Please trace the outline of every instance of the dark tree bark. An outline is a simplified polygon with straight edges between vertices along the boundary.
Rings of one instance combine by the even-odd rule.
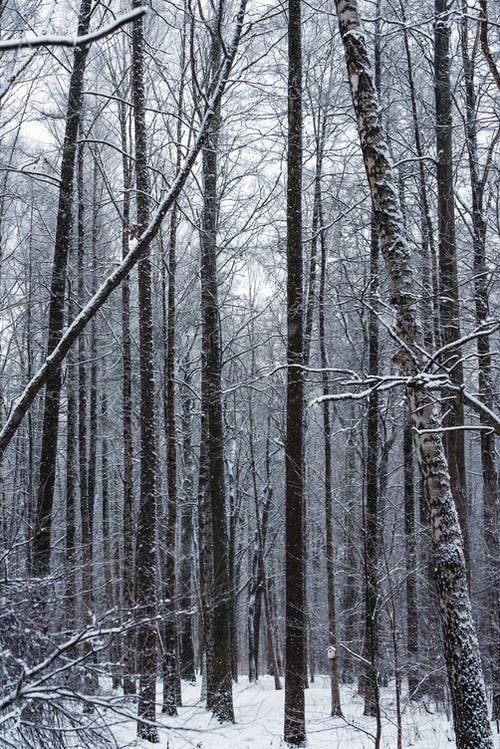
[[[425,340],[430,350],[441,345],[441,333],[439,325],[439,289],[438,266],[434,235],[434,229],[431,215],[425,171],[425,154],[422,140],[417,107],[417,95],[414,77],[414,70],[409,41],[409,36],[407,28],[404,2],[400,2],[401,17],[404,24],[403,33],[408,79],[408,89],[410,97],[413,129],[416,155],[418,160],[418,184],[420,196],[421,227],[422,245],[421,243],[423,285],[425,298],[423,302],[423,310],[422,314]],[[431,306],[433,314],[431,323],[429,311]]]
[[[302,56],[301,33],[301,0],[289,0],[288,11],[288,137],[287,160],[287,410],[285,451],[286,553],[285,711],[284,720],[284,739],[288,744],[298,746],[305,742],[305,699],[304,695],[306,606],[305,595],[305,511],[304,472],[304,373],[302,368],[304,352],[303,327],[302,187]]]
[[[379,443],[380,439],[379,428],[379,402],[378,393],[375,389],[369,396],[368,411],[366,449],[366,497],[364,519],[365,604],[365,655],[370,664],[363,672],[362,687],[364,698],[364,715],[377,717],[377,731],[376,746],[379,747],[381,727],[378,679],[378,600],[379,516],[379,474],[380,466]],[[377,227],[372,217],[370,253],[370,308],[368,318],[369,373],[377,376],[379,367],[378,360],[379,339],[378,320],[376,309],[378,289],[378,266],[379,244]]]
[[[377,390],[373,390],[369,396],[367,420],[366,449],[366,491],[364,521],[365,604],[365,637],[364,652],[371,665],[362,672],[362,689],[364,697],[364,715],[376,717],[376,734],[375,745],[376,749],[380,746],[381,730],[380,700],[378,678],[379,634],[378,630],[379,564],[380,547],[379,542],[379,525],[382,514],[380,504],[380,486],[381,464],[379,445],[380,440],[379,425],[379,398]],[[378,233],[372,208],[370,253],[370,308],[368,312],[368,366],[369,374],[375,376],[379,375],[379,325],[377,311],[379,283],[379,244]],[[380,15],[380,0],[377,0],[376,7],[374,50],[374,82],[376,90],[380,93],[381,81]]]
[[[156,480],[156,445],[154,356],[153,333],[152,274],[149,250],[138,263],[139,345],[140,391],[140,496],[137,526],[137,540],[135,564],[136,600],[141,618],[145,620],[138,631],[137,646],[140,675],[137,732],[139,738],[158,744],[159,740],[157,728],[153,724],[156,714],[157,633],[153,618],[156,613],[156,564],[155,545],[157,503]],[[141,232],[147,227],[150,216],[149,198],[150,194],[150,184],[147,161],[147,135],[145,115],[145,104],[143,20],[141,16],[133,21],[132,40],[132,94],[134,110],[137,222]],[[140,6],[140,0],[134,0],[134,7]]]
[[[483,489],[483,503],[486,587],[488,600],[483,601],[487,614],[485,638],[489,644],[488,662],[493,692],[493,719],[500,720],[500,644],[498,636],[498,628],[500,620],[500,597],[497,583],[500,572],[500,530],[499,526],[500,506],[499,478],[496,468],[495,437],[483,418],[479,418],[482,429],[480,436]],[[465,112],[465,129],[472,200],[473,252],[474,289],[476,322],[479,328],[485,325],[490,317],[489,302],[489,273],[486,258],[486,224],[483,201],[484,189],[491,163],[492,147],[500,135],[499,131],[490,147],[482,175],[480,171],[478,147],[476,110],[477,98],[474,81],[474,63],[469,54],[467,6],[462,2],[461,46],[464,75],[466,105]],[[492,410],[494,406],[492,359],[489,335],[478,335],[476,340],[477,350],[479,394],[483,403]]]
[[[228,565],[228,546],[224,467],[224,438],[221,385],[221,351],[217,272],[217,222],[219,201],[217,193],[218,141],[220,122],[220,106],[210,128],[206,142],[202,150],[203,201],[200,242],[201,248],[202,357],[202,398],[205,404],[207,422],[206,426],[207,448],[206,456],[208,473],[205,490],[210,510],[212,545],[212,592],[209,630],[205,632],[205,642],[207,650],[208,688],[207,701],[209,707],[220,721],[234,722],[232,691],[230,619],[230,599]],[[221,55],[221,43],[219,26],[222,19],[218,17],[211,28],[210,69],[213,77],[219,67]]]
[[[167,310],[164,309],[164,324],[166,324],[165,371],[165,396],[164,419],[167,456],[167,485],[168,489],[166,537],[164,546],[163,575],[164,597],[166,601],[166,619],[162,629],[163,651],[163,702],[162,711],[170,715],[177,715],[176,705],[181,705],[181,690],[178,657],[179,646],[177,620],[175,609],[175,550],[177,511],[177,449],[175,407],[175,328],[176,306],[176,259],[178,215],[177,202],[172,208],[168,249],[168,287]],[[176,163],[175,172],[178,176],[182,162],[182,135],[184,99],[186,49],[186,35],[187,13],[184,14],[181,40],[180,75],[177,108],[176,143]],[[162,299],[165,305],[165,294],[163,289]]]
[[[458,288],[453,179],[452,118],[452,104],[450,74],[450,30],[447,0],[435,0],[434,65],[435,100],[436,118],[436,164],[439,247],[439,307],[442,344],[450,346],[460,337],[460,318]],[[457,509],[464,541],[464,552],[468,572],[470,568],[469,550],[467,494],[465,468],[465,452],[464,431],[452,428],[464,425],[464,407],[460,398],[452,398],[444,404],[443,425],[451,430],[444,433],[444,443],[450,478],[452,492]],[[460,349],[448,348],[443,365],[449,370],[452,383],[459,387],[463,386],[463,368]]]
[[[357,119],[360,141],[382,250],[388,275],[390,299],[396,313],[396,332],[402,343],[397,358],[403,373],[408,379],[407,393],[420,471],[425,487],[427,510],[431,525],[435,570],[457,745],[457,749],[492,749],[493,743],[488,717],[487,703],[469,597],[462,535],[451,489],[445,454],[439,433],[440,421],[432,396],[416,377],[423,364],[422,358],[423,337],[415,313],[413,271],[396,189],[389,164],[386,136],[380,118],[378,101],[356,0],[336,0],[340,31],[343,42],[352,97]]]
[[[71,238],[75,160],[83,99],[84,75],[88,50],[88,45],[75,49],[67,103],[66,124],[61,163],[59,198],[56,225],[49,308],[47,356],[51,354],[60,339],[63,327],[68,253]],[[52,513],[56,465],[61,385],[61,369],[59,365],[51,373],[46,381],[39,476],[33,545],[33,574],[41,577],[50,573]],[[82,0],[80,4],[77,35],[85,35],[89,29],[92,0]]]

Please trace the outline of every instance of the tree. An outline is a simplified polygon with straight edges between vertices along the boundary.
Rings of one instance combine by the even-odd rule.
[[[60,172],[60,183],[49,308],[47,356],[51,355],[61,337],[64,321],[64,303],[67,261],[71,236],[73,203],[75,160],[83,100],[84,74],[89,46],[82,46],[75,49],[68,94],[65,131]],[[61,369],[57,365],[46,379],[45,388],[41,465],[38,486],[33,551],[33,573],[41,577],[48,575],[50,570],[51,532],[58,435],[59,410],[61,387]],[[92,0],[81,0],[78,19],[78,36],[87,34],[90,22]]]
[[[157,462],[153,328],[152,283],[152,268],[148,249],[138,264],[139,343],[140,395],[140,496],[137,527],[135,567],[135,595],[142,617],[146,619],[138,634],[137,643],[139,671],[140,675],[137,731],[138,737],[154,743],[159,743],[158,731],[154,723],[156,715],[157,629],[154,619],[156,612],[156,585],[157,573],[156,564]],[[134,106],[135,155],[137,222],[141,232],[145,230],[150,220],[150,209],[149,205],[150,185],[147,158],[147,134],[145,114],[145,102],[143,17],[133,21],[132,42],[132,95]],[[136,7],[141,4],[141,0],[134,0]]]
[[[432,397],[418,375],[422,367],[422,334],[416,317],[413,289],[413,271],[397,194],[388,160],[386,139],[378,108],[378,102],[357,5],[353,0],[337,0],[336,5],[352,97],[357,119],[360,142],[377,224],[380,243],[389,280],[390,300],[396,315],[396,334],[401,347],[397,357],[402,372],[407,379],[407,398],[411,414],[419,466],[425,487],[425,497],[431,525],[436,583],[438,593],[448,675],[458,749],[491,749],[493,745],[488,718],[487,703],[469,597],[462,537],[451,490],[446,460],[440,435],[440,423]]]
[[[205,461],[206,480],[204,488],[211,545],[208,552],[211,558],[205,581],[209,591],[205,615],[205,645],[207,652],[207,705],[219,720],[234,722],[234,715],[232,698],[229,577],[228,572],[228,547],[224,463],[224,438],[221,385],[221,342],[220,337],[217,268],[217,225],[218,207],[217,184],[218,162],[218,141],[221,124],[220,105],[217,105],[215,116],[211,124],[206,142],[202,150],[203,204],[200,232],[200,267],[202,322],[202,407],[204,411],[206,444]],[[220,4],[216,15],[209,27],[210,41],[209,69],[212,81],[220,64],[222,45],[220,30],[224,5]]]
[[[285,696],[284,740],[291,745],[300,746],[305,740],[305,709],[304,684],[306,611],[305,606],[305,535],[304,452],[304,420],[303,323],[302,194],[302,60],[301,37],[301,0],[289,0],[288,11],[288,125],[287,148],[287,388],[285,460],[286,471],[285,482],[286,507],[285,511],[286,577]]]

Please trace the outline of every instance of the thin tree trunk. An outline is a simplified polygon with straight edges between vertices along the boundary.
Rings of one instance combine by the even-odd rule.
[[[121,295],[122,378],[121,383],[123,456],[123,503],[122,507],[123,525],[123,605],[125,618],[129,617],[134,604],[134,525],[133,471],[132,402],[132,365],[130,319],[130,281],[128,275],[122,282]],[[122,220],[122,258],[127,256],[129,249],[130,223],[130,193],[132,185],[130,163],[126,155],[129,147],[127,132],[127,119],[125,105],[120,101],[118,111],[120,126],[122,157],[123,191]],[[123,686],[124,694],[134,694],[136,690],[134,678],[135,670],[135,632],[131,629],[125,634],[123,646]]]
[[[177,714],[176,704],[181,704],[181,691],[178,658],[179,643],[178,639],[177,618],[175,612],[175,552],[177,505],[177,449],[175,411],[175,353],[176,281],[176,252],[178,216],[177,203],[172,208],[168,249],[168,290],[166,326],[165,377],[166,386],[164,418],[167,458],[167,472],[168,494],[167,527],[164,549],[164,578],[163,583],[166,606],[166,620],[162,629],[163,649],[163,701],[162,712],[172,716]],[[176,163],[175,174],[179,173],[182,161],[182,136],[184,87],[185,83],[186,32],[187,15],[184,11],[181,42],[180,75],[178,94],[176,135]]]
[[[328,655],[330,674],[331,696],[331,716],[342,716],[340,697],[338,665],[338,653],[335,593],[333,523],[332,444],[332,428],[329,404],[325,401],[323,409],[324,458],[325,492],[326,559],[327,571],[328,622],[329,634],[328,642],[329,650]],[[326,233],[323,227],[321,186],[321,167],[317,172],[317,203],[318,217],[317,230],[319,234],[321,251],[320,266],[319,311],[319,333],[320,359],[322,374],[323,395],[327,395],[329,390],[327,369],[328,365],[325,317],[325,296],[327,261]]]
[[[234,682],[238,683],[238,633],[237,608],[238,568],[236,562],[238,526],[239,516],[238,485],[238,459],[235,440],[233,440],[230,456],[227,461],[228,491],[229,519],[229,564],[228,562],[231,600],[230,604],[231,612],[231,662],[232,678]]]
[[[418,182],[421,205],[422,259],[423,282],[425,295],[423,316],[424,334],[426,341],[432,350],[432,333],[434,337],[434,345],[438,348],[441,344],[441,333],[439,325],[439,271],[434,236],[434,231],[429,203],[427,187],[425,176],[425,155],[423,147],[418,116],[416,91],[413,72],[413,65],[410,48],[406,19],[404,2],[400,1],[401,17],[404,24],[403,35],[407,65],[408,83],[411,104],[412,120],[418,169]],[[429,307],[432,307],[433,315],[433,324],[428,322],[429,314]]]
[[[434,72],[436,125],[436,167],[439,244],[439,306],[442,343],[449,346],[442,365],[449,370],[451,383],[459,387],[463,386],[463,368],[460,349],[452,348],[454,341],[460,338],[460,321],[457,266],[453,180],[452,117],[452,104],[450,74],[450,30],[447,0],[435,0]],[[464,409],[462,399],[452,398],[444,403],[443,426],[449,429],[443,439],[450,478],[450,485],[458,514],[463,537],[466,566],[469,574],[470,570],[467,495],[465,468],[465,451],[464,430],[452,428],[464,425]]]
[[[500,551],[499,532],[500,502],[499,481],[495,460],[495,435],[485,428],[480,433],[481,456],[483,487],[483,500],[485,567],[486,577],[482,585],[489,591],[485,604],[487,624],[486,639],[489,644],[489,661],[493,695],[493,719],[500,720],[500,647],[498,635],[498,623],[500,619],[500,597],[498,589]],[[476,107],[477,98],[474,83],[474,65],[469,53],[467,9],[464,1],[462,7],[461,44],[466,96],[465,125],[472,200],[474,294],[476,321],[478,327],[485,325],[489,317],[489,273],[486,260],[486,224],[483,205],[483,194],[490,163],[489,158],[481,176],[479,172]],[[492,358],[489,335],[479,335],[476,340],[477,349],[479,394],[484,404],[491,410],[494,406],[494,393],[492,371]],[[482,417],[479,421],[484,428],[488,426]]]
[[[453,499],[442,441],[438,433],[422,430],[440,428],[440,420],[431,394],[416,378],[407,385],[407,396],[414,429],[414,438],[431,526],[436,578],[457,745],[457,749],[492,749],[493,745],[478,647],[472,618],[461,530]],[[349,79],[365,166],[378,228],[381,249],[385,260],[389,283],[390,299],[396,313],[396,332],[402,344],[397,357],[403,373],[413,379],[422,367],[422,334],[416,318],[413,274],[410,251],[406,240],[399,202],[388,159],[386,139],[379,112],[378,102],[356,0],[336,0],[340,31],[344,46]]]
[[[193,480],[194,470],[192,450],[192,418],[191,375],[188,354],[186,354],[182,371],[182,379],[184,383],[182,390],[182,414],[181,418],[182,440],[182,500],[180,510],[180,552],[179,575],[179,606],[180,610],[179,621],[180,649],[180,675],[184,679],[194,682],[196,678],[195,671],[195,660],[193,637],[192,591],[193,525],[193,514],[195,505]]]
[[[269,595],[265,565],[264,554],[265,541],[267,533],[267,526],[269,515],[270,494],[266,498],[266,505],[261,518],[256,476],[253,416],[251,395],[249,391],[249,429],[250,451],[250,466],[252,476],[256,525],[257,581],[262,593],[266,626],[271,650],[271,657],[275,690],[281,689],[278,661],[272,629]],[[258,643],[256,634],[255,639],[255,646],[258,654],[257,647]],[[257,668],[257,654],[256,656],[256,670]]]
[[[410,699],[415,699],[419,696],[418,655],[419,610],[417,598],[417,553],[415,529],[415,501],[414,478],[412,424],[408,414],[405,420],[403,439],[404,479],[404,516],[405,540],[407,627],[407,663],[408,691]]]
[[[67,415],[66,456],[66,569],[66,618],[68,629],[74,627],[77,620],[76,593],[77,588],[76,571],[77,560],[76,556],[77,494],[78,487],[77,418],[78,411],[77,400],[77,366],[74,353],[72,351],[68,357],[66,369]],[[69,313],[73,316],[75,306],[72,290],[69,291]]]
[[[356,504],[355,485],[355,455],[354,430],[351,426],[348,431],[346,446],[346,465],[344,477],[345,488],[343,494],[344,505],[346,509],[344,517],[346,531],[345,574],[345,584],[342,597],[342,609],[344,618],[343,639],[351,651],[356,651],[357,631],[357,615],[356,611],[358,583],[358,571],[355,534],[356,530],[355,511]],[[355,662],[350,652],[345,649],[342,659],[342,682],[351,683],[355,680],[356,671]],[[353,414],[351,421],[354,421]]]

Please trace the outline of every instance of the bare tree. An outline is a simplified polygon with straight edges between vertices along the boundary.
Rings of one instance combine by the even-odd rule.
[[[337,0],[336,4],[353,102],[357,117],[359,136],[377,224],[380,243],[389,280],[390,298],[396,317],[396,334],[400,343],[397,359],[403,373],[408,377],[407,394],[414,432],[414,438],[431,526],[436,579],[455,728],[458,749],[492,749],[493,743],[488,718],[487,704],[481,665],[469,598],[462,536],[451,490],[447,465],[440,434],[440,422],[433,399],[418,375],[424,364],[421,330],[416,317],[411,257],[406,240],[404,224],[388,158],[386,138],[379,112],[378,100],[356,0]]]

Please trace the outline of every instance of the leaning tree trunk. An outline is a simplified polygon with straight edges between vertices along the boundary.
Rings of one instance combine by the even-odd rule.
[[[47,356],[54,350],[61,336],[64,322],[65,295],[68,255],[71,238],[75,160],[83,99],[84,75],[88,50],[88,45],[75,48],[73,66],[69,86],[65,132],[61,164],[59,198],[56,225],[49,309]],[[61,369],[58,365],[46,380],[42,434],[40,465],[33,546],[33,574],[43,577],[49,573],[50,565],[52,514],[56,466],[61,384]],[[92,0],[82,0],[79,11],[77,36],[88,34],[91,12]]]
[[[451,490],[447,464],[440,433],[440,419],[431,394],[417,374],[423,368],[422,335],[416,316],[416,302],[410,250],[406,240],[404,224],[388,158],[387,142],[379,111],[378,100],[356,0],[336,0],[340,31],[344,46],[349,79],[365,166],[379,235],[380,245],[385,261],[389,283],[390,299],[396,314],[396,332],[402,345],[396,358],[407,381],[407,397],[412,420],[419,467],[425,487],[426,502],[431,526],[435,571],[455,729],[458,749],[492,749],[493,745],[488,716],[487,703],[476,636],[472,616],[463,548],[463,540]]]
[[[140,676],[137,731],[138,737],[156,744],[159,740],[157,728],[152,724],[156,717],[156,706],[157,637],[156,625],[152,620],[156,613],[156,558],[155,549],[156,519],[156,445],[154,356],[153,333],[152,274],[150,255],[148,250],[138,264],[139,346],[140,392],[140,491],[135,568],[136,584],[136,601],[140,615],[144,620],[138,633],[137,644]],[[149,202],[150,188],[147,161],[147,138],[145,114],[144,55],[143,20],[141,16],[133,21],[132,42],[132,93],[134,109],[137,222],[141,232],[146,228],[150,215]],[[140,6],[138,0],[133,5]]]
[[[302,79],[301,0],[289,0],[288,25],[288,142],[287,167],[287,410],[285,455],[286,481],[285,495],[286,509],[286,558],[285,693],[284,740],[291,745],[301,745],[305,740],[305,699],[304,695],[305,639],[305,592],[304,443],[303,436],[304,428],[303,315],[302,203]]]

